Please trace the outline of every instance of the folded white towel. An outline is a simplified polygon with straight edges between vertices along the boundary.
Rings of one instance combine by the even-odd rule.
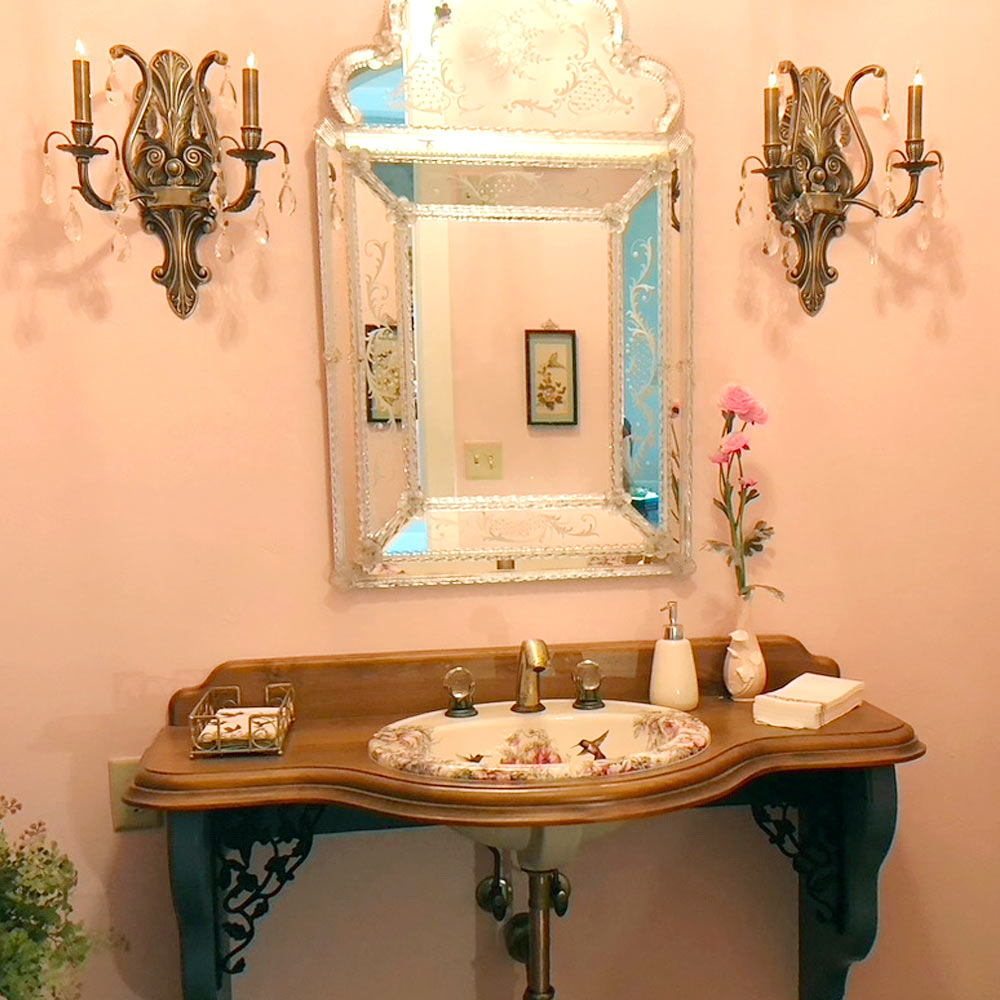
[[[807,672],[797,677],[780,689],[756,696],[753,703],[753,720],[759,724],[796,729],[819,728],[861,704],[865,682]]]

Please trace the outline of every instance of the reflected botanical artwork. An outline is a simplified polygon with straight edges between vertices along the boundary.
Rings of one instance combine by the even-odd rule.
[[[527,330],[526,335],[526,366],[527,422],[533,424],[574,425],[578,422],[577,391],[576,331],[560,330]]]
[[[402,385],[402,353],[397,328],[367,323],[365,327],[366,338],[367,418],[370,423],[396,422],[401,419]]]

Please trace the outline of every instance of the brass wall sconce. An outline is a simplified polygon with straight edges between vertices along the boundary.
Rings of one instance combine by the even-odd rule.
[[[112,46],[106,95],[110,104],[126,99],[117,80],[115,61],[128,56],[142,75],[134,90],[131,117],[120,145],[112,135],[101,135],[94,141],[89,64],[78,41],[73,67],[74,116],[71,122],[72,140],[61,131],[50,132],[42,146],[46,157],[41,198],[49,205],[55,200],[55,182],[49,157],[49,141],[56,135],[67,141],[55,147],[74,156],[79,183],[72,188],[92,207],[114,215],[115,235],[111,248],[119,261],[128,257],[128,240],[121,223],[131,201],[137,202],[143,230],[159,237],[164,249],[164,261],[150,272],[154,281],[164,286],[171,307],[181,319],[190,316],[196,306],[199,287],[209,281],[212,273],[197,258],[199,240],[222,225],[214,252],[221,261],[230,259],[234,254],[227,215],[248,210],[260,193],[256,187],[258,165],[276,155],[267,147],[280,145],[285,158],[278,207],[283,214],[294,212],[295,200],[289,180],[287,147],[278,139],[261,146],[258,98],[258,72],[252,54],[243,73],[242,144],[230,135],[221,135],[205,79],[212,65],[228,66],[228,55],[216,50],[205,55],[194,74],[186,58],[173,50],[161,50],[147,63],[135,50],[123,45]],[[89,175],[91,160],[111,152],[100,144],[107,139],[114,148],[116,177],[110,201],[104,199],[93,189]],[[243,163],[245,170],[242,192],[228,203],[222,163],[223,142],[234,144],[225,153]],[[79,241],[83,229],[71,195],[64,229],[70,241]],[[219,105],[236,110],[236,94],[227,71],[217,96]],[[266,246],[269,232],[260,198],[254,239]]]
[[[873,213],[875,219],[900,217],[922,202],[917,196],[922,172],[933,165],[938,168],[937,188],[930,209],[935,217],[943,215],[943,157],[936,149],[926,153],[922,129],[923,83],[918,70],[909,88],[905,153],[897,148],[888,154],[882,195],[869,202],[862,197],[872,179],[874,162],[871,149],[852,102],[856,84],[868,75],[884,79],[882,119],[890,116],[886,70],[875,63],[859,69],[849,80],[842,98],[833,95],[828,74],[816,66],[800,71],[792,62],[782,61],[777,70],[791,79],[791,93],[781,110],[781,95],[773,71],[764,93],[764,160],[752,155],[744,161],[741,173],[745,182],[748,162],[761,164],[751,172],[765,176],[767,183],[768,209],[762,249],[768,256],[780,251],[788,280],[798,287],[801,305],[810,316],[820,312],[828,287],[839,275],[826,259],[830,241],[844,233],[849,209],[857,204]],[[855,181],[845,154],[852,135],[856,136],[864,162],[859,180]],[[897,201],[892,189],[893,169],[907,172],[910,184],[902,200]],[[736,216],[740,225],[751,212],[742,182]],[[918,245],[925,250],[930,238],[925,218],[918,230]],[[877,260],[873,231],[872,260]]]

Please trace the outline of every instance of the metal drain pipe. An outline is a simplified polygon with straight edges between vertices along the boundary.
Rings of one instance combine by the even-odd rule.
[[[529,922],[527,968],[527,986],[522,1000],[553,1000],[555,993],[550,981],[550,918],[552,881],[558,874],[554,871],[527,871],[529,890],[528,910]]]

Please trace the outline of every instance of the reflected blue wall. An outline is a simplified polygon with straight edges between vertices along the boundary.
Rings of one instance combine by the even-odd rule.
[[[659,524],[659,505],[662,476],[662,381],[661,308],[662,304],[661,275],[660,200],[658,191],[653,189],[633,210],[623,238],[625,286],[624,303],[624,368],[625,466],[634,506],[654,524]]]
[[[350,103],[362,113],[366,125],[406,125],[405,102],[402,97],[403,91],[403,73],[402,64],[378,70],[362,70],[351,77],[347,87]]]

